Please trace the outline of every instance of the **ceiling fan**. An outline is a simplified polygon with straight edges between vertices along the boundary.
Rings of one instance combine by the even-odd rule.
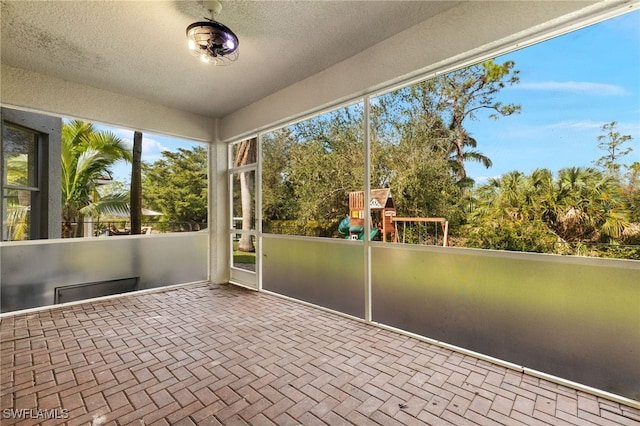
[[[237,60],[239,53],[238,49],[239,45],[239,40],[233,31],[224,25],[214,20],[216,14],[220,12],[222,8],[221,2],[214,0],[204,0],[203,3],[204,8],[209,11],[210,18],[205,17],[206,21],[195,22],[187,27],[186,33],[191,54],[199,58],[204,62],[222,66],[227,65]]]

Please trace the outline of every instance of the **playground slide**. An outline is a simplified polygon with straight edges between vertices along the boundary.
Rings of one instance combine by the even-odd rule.
[[[357,235],[359,240],[364,240],[364,228],[361,226],[349,226],[350,220],[348,216],[340,222],[338,230],[340,234],[346,236],[343,238],[350,239],[352,235]],[[372,228],[370,231],[370,239],[373,240],[376,238],[379,233],[379,229]]]

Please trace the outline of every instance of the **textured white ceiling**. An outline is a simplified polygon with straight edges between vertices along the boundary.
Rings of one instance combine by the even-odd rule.
[[[202,63],[188,52],[184,29],[189,25],[207,14],[199,1],[25,1],[1,0],[1,60],[3,64],[126,95],[204,116],[222,117],[358,53],[391,36],[457,5],[458,1],[226,1],[216,19],[233,30],[240,38],[240,53],[238,61],[226,67],[216,67]]]

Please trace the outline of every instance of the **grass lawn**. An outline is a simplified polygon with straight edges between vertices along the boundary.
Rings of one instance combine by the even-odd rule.
[[[238,251],[237,246],[238,248],[238,242],[234,240],[233,245],[233,262],[241,264],[255,264],[255,252],[250,252],[252,253],[246,252]]]

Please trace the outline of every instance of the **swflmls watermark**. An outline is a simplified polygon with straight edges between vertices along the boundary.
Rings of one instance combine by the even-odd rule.
[[[14,409],[2,409],[2,419],[37,419],[41,420],[54,419],[69,419],[69,410],[65,409]]]

